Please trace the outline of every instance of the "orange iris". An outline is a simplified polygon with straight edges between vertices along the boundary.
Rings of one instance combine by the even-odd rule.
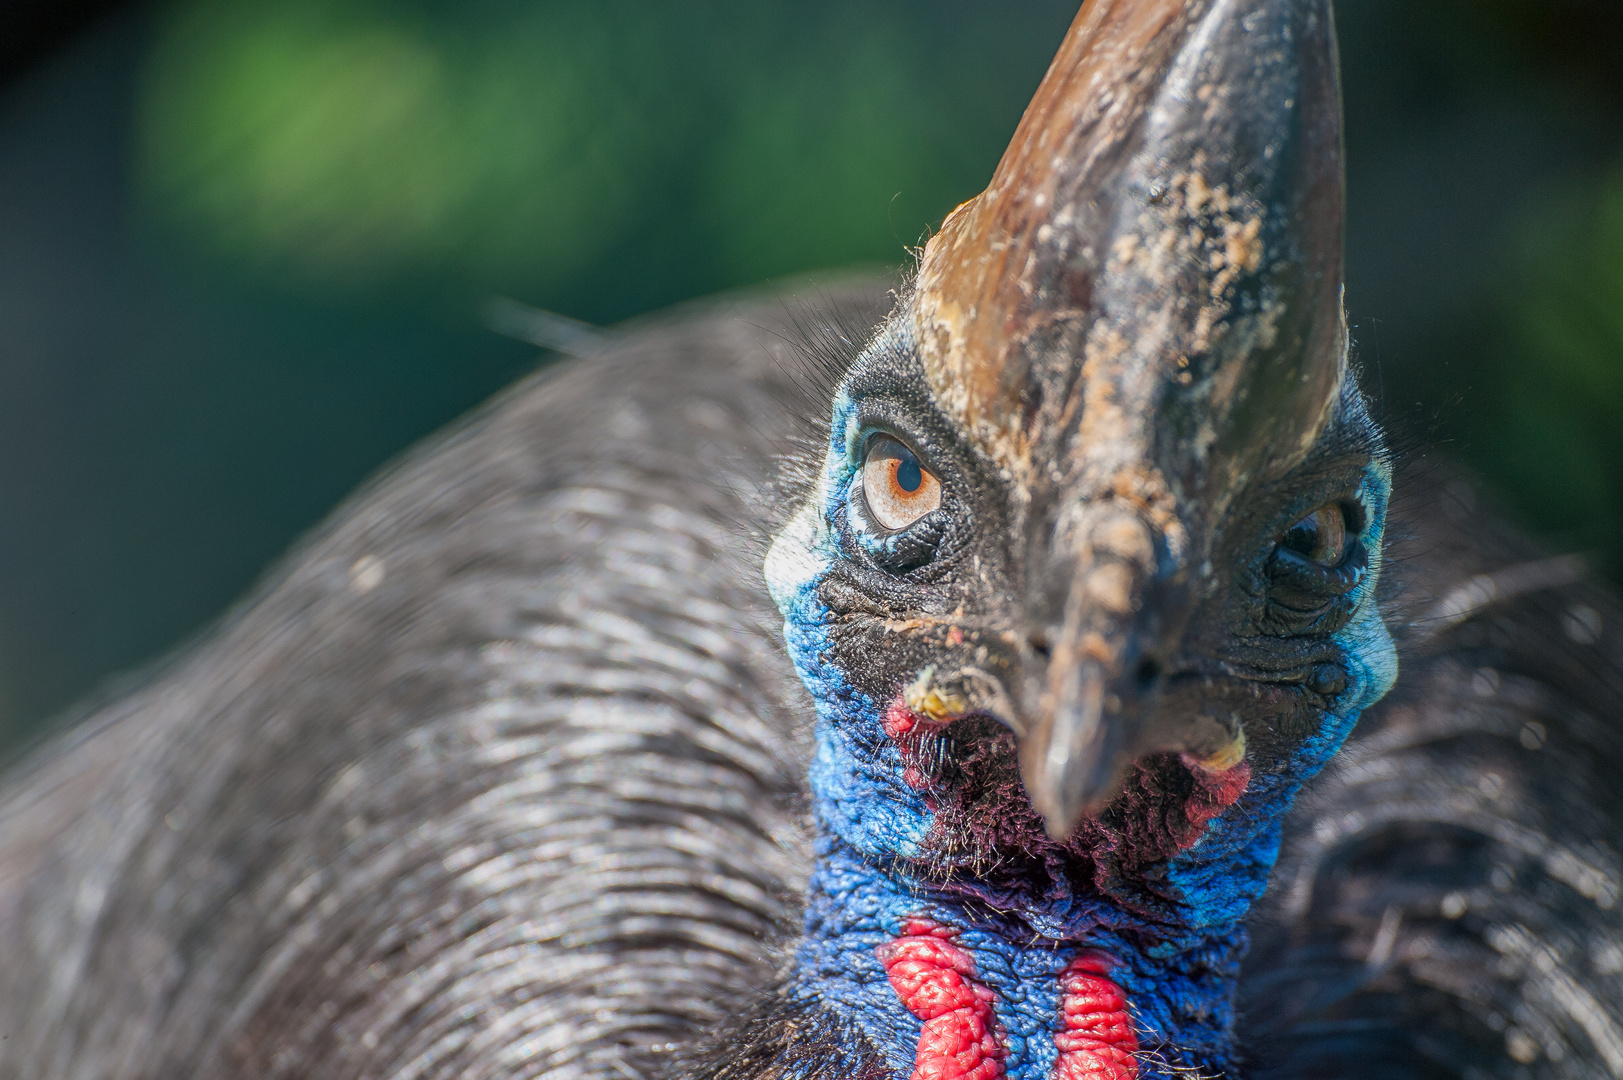
[[[863,490],[869,510],[876,522],[886,529],[894,531],[906,528],[940,507],[942,496],[940,480],[923,466],[916,454],[893,437],[881,436],[871,441],[863,467]]]

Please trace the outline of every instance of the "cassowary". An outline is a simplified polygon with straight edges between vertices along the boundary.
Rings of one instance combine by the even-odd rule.
[[[1619,914],[1623,675],[1617,605],[1474,509],[1468,487],[1433,470],[1399,469],[1349,370],[1341,298],[1342,166],[1338,91],[1329,0],[1092,0],[1080,13],[986,191],[948,216],[900,290],[841,284],[806,306],[739,298],[625,328],[606,352],[530,379],[405,461],[342,509],[216,631],[16,767],[0,804],[0,1075],[9,1080],[610,1077],[1114,1080],[1177,1077],[1623,1077],[1623,920]]]

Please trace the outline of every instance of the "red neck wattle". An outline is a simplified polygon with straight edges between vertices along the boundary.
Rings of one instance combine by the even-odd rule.
[[[996,1080],[1004,1076],[1003,1059],[1007,1055],[998,1031],[993,1007],[995,994],[975,979],[974,961],[967,951],[951,941],[955,931],[925,919],[908,921],[901,937],[877,950],[879,958],[898,997],[914,1016],[923,1021],[911,1080]]]
[[[1054,1038],[1059,1054],[1052,1074],[1053,1080],[1134,1080],[1138,1073],[1136,1057],[1137,1043],[1127,1011],[1126,997],[1120,988],[1105,976],[1108,963],[1096,957],[1084,956],[1074,960],[1061,975],[1063,1028]]]
[[[914,1016],[923,1021],[910,1080],[1001,1080],[1005,1075],[1005,1037],[996,1016],[997,995],[976,979],[974,957],[954,941],[956,930],[922,918],[908,921],[898,939],[876,950],[895,993]],[[1057,1054],[1050,1080],[1137,1080],[1136,1043],[1123,991],[1106,976],[1109,960],[1086,954],[1073,961],[1060,976],[1061,1028],[1054,1037]]]

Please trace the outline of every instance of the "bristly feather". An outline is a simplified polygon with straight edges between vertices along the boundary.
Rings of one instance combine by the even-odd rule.
[[[803,786],[807,701],[782,654],[750,539],[771,531],[770,482],[795,419],[781,404],[798,390],[779,300],[747,297],[680,311],[620,334],[605,354],[533,377],[387,471],[303,543],[250,601],[145,686],[91,716],[82,734],[19,765],[0,796],[0,936],[10,943],[0,979],[0,1076],[10,1080],[150,1080],[228,1075],[347,1078],[649,1075],[696,1032],[726,1019],[731,1002],[770,982],[806,876]],[[835,300],[884,313],[885,294],[866,286],[831,289]]]
[[[890,1075],[863,1035],[830,1012],[789,999],[778,988],[759,996],[734,1019],[678,1057],[671,1073],[686,1080],[890,1080]]]
[[[762,561],[773,538],[783,526],[793,508],[801,504],[815,482],[828,439],[829,403],[875,326],[901,303],[912,283],[912,276],[899,276],[889,290],[880,294],[816,289],[810,296],[790,295],[779,301],[772,320],[763,319],[757,329],[779,342],[787,351],[773,358],[779,369],[775,395],[777,428],[757,433],[775,447],[774,468],[759,501],[763,509],[753,509],[749,521],[739,521],[741,535],[748,536],[752,553]]]
[[[814,413],[790,409],[805,377],[775,299],[690,310],[621,335],[609,354],[529,380],[399,464],[343,507],[211,635],[10,773],[0,799],[0,1077],[11,1080],[209,1080],[224,1075],[351,1080],[869,1075],[860,1040],[776,994],[797,933],[808,862],[804,776],[810,703],[782,656],[751,539],[771,531],[769,486],[785,433]],[[1623,933],[1619,867],[1623,609],[1603,590],[1526,568],[1562,569],[1470,503],[1469,489],[1440,470],[1422,485],[1401,473],[1387,609],[1402,633],[1404,675],[1294,814],[1241,987],[1245,1076],[1571,1079],[1623,1075]],[[881,286],[839,295],[877,323],[890,301]],[[924,761],[944,768],[944,741]]]
[[[1623,607],[1606,591],[1583,582],[1572,562],[1552,559],[1479,510],[1472,485],[1434,462],[1423,460],[1399,477],[1401,530],[1393,562],[1402,581],[1389,615],[1403,646],[1403,674],[1393,694],[1364,718],[1359,731],[1295,812],[1269,898],[1252,923],[1256,941],[1242,987],[1245,1036],[1256,1077],[1623,1077],[1623,864],[1618,849],[1623,803],[1615,778],[1623,756]]]

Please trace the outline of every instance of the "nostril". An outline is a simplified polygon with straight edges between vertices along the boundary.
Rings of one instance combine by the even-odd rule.
[[[1037,657],[1046,661],[1051,657],[1051,648],[1048,637],[1044,634],[1034,633],[1028,637],[1028,644]]]
[[[1163,668],[1159,661],[1152,657],[1147,657],[1140,662],[1135,673],[1136,684],[1140,692],[1147,692],[1153,689],[1159,682],[1163,673]]]

